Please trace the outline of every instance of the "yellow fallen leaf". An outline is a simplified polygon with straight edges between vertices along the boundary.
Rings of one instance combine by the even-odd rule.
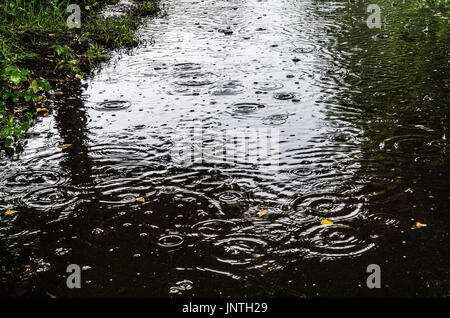
[[[27,109],[27,106],[24,106],[26,107],[15,109],[14,108],[14,113],[18,113],[22,112]]]
[[[326,219],[324,219],[321,221],[321,225],[331,225],[335,224],[333,222]]]
[[[38,113],[42,113],[42,116],[45,117],[48,115],[49,110],[46,108],[37,108],[36,111]]]
[[[11,215],[20,211],[15,210],[9,210],[4,213],[6,215]]]
[[[43,96],[39,95],[38,97],[38,101],[42,100],[43,98]]]
[[[136,201],[144,203],[146,202],[145,199],[146,198],[139,198],[137,199],[136,200]]]
[[[72,144],[67,144],[60,146],[61,149],[64,150],[72,146]]]
[[[30,265],[24,265],[25,268],[30,268],[32,266]]]
[[[77,74],[76,73],[75,78],[79,79],[83,79],[83,76],[79,74]]]
[[[57,94],[59,95],[63,95],[63,92],[62,91],[58,91]]]
[[[51,37],[54,37],[56,35],[53,33],[47,34]]]
[[[419,223],[421,222],[417,222],[410,228],[413,229],[419,229],[423,227],[424,227],[428,226],[425,224]]]
[[[258,216],[262,217],[263,216],[267,214],[269,212],[267,210],[263,210],[263,209],[259,211]]]
[[[433,132],[434,130],[423,125],[415,125],[415,127],[426,131],[429,132]]]

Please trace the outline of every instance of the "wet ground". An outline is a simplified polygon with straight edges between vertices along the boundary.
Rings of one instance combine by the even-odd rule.
[[[55,113],[42,120],[31,132],[24,150],[13,158],[1,157],[0,186],[0,210],[20,211],[0,218],[0,294],[11,295],[188,297],[193,296],[279,296],[283,297],[346,296],[449,296],[449,228],[450,176],[448,131],[449,117],[448,16],[427,11],[410,10],[406,5],[380,1],[384,27],[370,30],[365,22],[368,3],[341,1],[248,0],[212,1],[168,1],[168,16],[147,20],[138,33],[153,42],[128,53],[115,52],[111,61],[85,83],[85,88],[60,95]],[[221,146],[220,139],[236,128],[250,135],[256,131],[278,132],[271,170],[265,165],[243,160],[227,161],[208,150]],[[82,289],[72,291],[66,287],[66,266],[78,263],[82,268]],[[381,289],[371,290],[366,285],[368,264],[378,264],[381,269]],[[188,160],[179,153],[186,143],[206,152],[201,160]],[[201,128],[200,141],[192,131],[192,126]]]

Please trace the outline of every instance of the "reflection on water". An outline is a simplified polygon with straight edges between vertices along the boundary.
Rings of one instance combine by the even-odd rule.
[[[61,97],[56,114],[36,126],[23,153],[13,160],[2,158],[0,209],[20,211],[0,218],[0,281],[9,295],[112,296],[427,296],[449,295],[448,258],[449,163],[447,133],[449,125],[448,91],[448,18],[426,10],[418,11],[384,3],[385,23],[382,29],[368,29],[365,24],[366,4],[343,1],[183,1],[168,1],[168,17],[151,19],[139,30],[142,37],[154,37],[154,44],[142,47],[129,54],[119,54],[88,82],[85,90]],[[256,164],[219,164],[211,157],[187,166],[174,160],[171,151],[185,130],[199,124],[213,133],[202,144],[213,148],[221,131],[244,128],[277,127],[280,133],[279,172],[261,170]],[[73,263],[84,266],[81,292],[65,288],[66,266]],[[365,288],[366,270],[368,264],[379,264],[383,272],[383,289],[376,291]],[[415,221],[427,224],[426,229],[410,230]],[[323,218],[332,221],[333,225],[320,225]],[[431,32],[421,32],[427,24]]]

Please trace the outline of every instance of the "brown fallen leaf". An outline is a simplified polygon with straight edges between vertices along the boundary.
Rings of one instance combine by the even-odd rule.
[[[67,144],[60,146],[61,149],[64,150],[72,146],[72,144]]]

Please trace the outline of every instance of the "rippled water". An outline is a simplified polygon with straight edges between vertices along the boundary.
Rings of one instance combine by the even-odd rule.
[[[139,35],[154,42],[127,53],[114,53],[112,60],[87,82],[82,92],[74,90],[59,97],[57,111],[34,127],[23,152],[12,158],[2,158],[0,209],[20,211],[0,218],[0,282],[6,295],[109,296],[437,296],[449,295],[449,182],[448,17],[428,11],[411,11],[382,1],[386,22],[382,29],[368,29],[365,23],[367,3],[341,1],[247,0],[168,1],[168,16],[147,20]],[[246,163],[222,164],[213,156],[186,166],[175,160],[172,150],[187,129],[198,124],[211,135],[202,139],[202,147],[216,147],[220,134],[233,129],[262,127],[279,129],[279,170],[271,171]],[[82,290],[68,290],[65,283],[67,264],[82,265]],[[380,264],[382,271],[382,289],[374,291],[366,288],[367,265]],[[427,225],[420,229],[410,229],[417,221]],[[325,218],[335,224],[321,225]],[[431,33],[421,31],[428,25]]]

